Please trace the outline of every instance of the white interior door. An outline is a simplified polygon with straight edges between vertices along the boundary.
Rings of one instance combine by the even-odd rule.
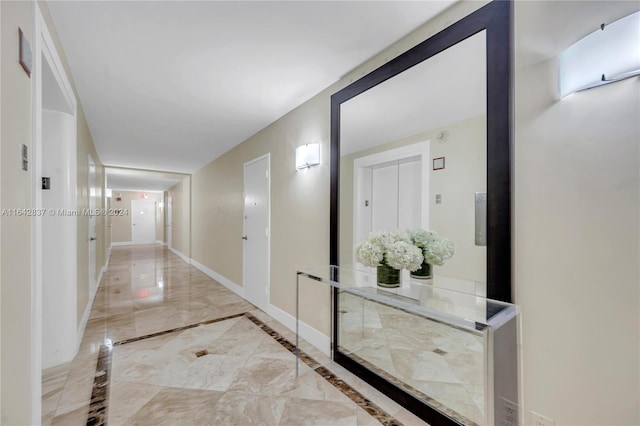
[[[421,228],[422,216],[422,165],[420,160],[412,160],[414,161],[402,162],[398,165],[398,229],[417,229]]]
[[[397,229],[398,225],[398,163],[384,167],[374,168],[372,175],[372,208],[371,212],[372,216],[372,230],[379,231],[391,231]]]
[[[244,169],[244,212],[243,285],[245,298],[258,307],[265,310],[268,304],[269,278],[269,226],[270,204],[269,178],[270,170],[270,157],[266,156],[245,164]]]
[[[371,229],[378,231],[388,231],[399,229],[420,228],[421,224],[422,196],[421,173],[422,165],[420,161],[415,160],[404,162],[400,162],[390,165],[374,168],[372,173],[371,196],[372,200],[371,217]]]
[[[96,225],[96,217],[95,213],[96,209],[96,199],[98,192],[96,172],[96,168],[95,163],[90,155],[88,158],[89,166],[89,209],[90,209],[88,234],[89,236],[89,284],[90,296],[95,293],[97,284],[96,271],[96,242],[97,238]]]
[[[156,242],[156,202],[147,200],[131,200],[132,228],[132,242],[135,244],[148,244]]]

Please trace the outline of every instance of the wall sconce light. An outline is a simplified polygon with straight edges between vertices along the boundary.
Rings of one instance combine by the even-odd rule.
[[[300,146],[296,149],[296,169],[301,169],[308,168],[312,166],[320,164],[320,143],[313,143]]]
[[[640,75],[640,12],[636,12],[609,24],[602,24],[599,29],[573,44],[560,55],[559,62],[559,87],[562,98],[574,92],[583,90],[618,81],[635,76]]]

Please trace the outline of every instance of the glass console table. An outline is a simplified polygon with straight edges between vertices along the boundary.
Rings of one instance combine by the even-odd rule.
[[[296,285],[296,354],[298,358],[300,286],[319,284],[333,288],[331,324],[331,351],[333,359],[399,402],[408,409],[432,424],[500,425],[517,425],[518,413],[517,333],[518,309],[515,305],[438,287],[430,280],[411,279],[398,288],[385,288],[377,286],[375,273],[343,267],[329,266],[320,268],[298,271]]]

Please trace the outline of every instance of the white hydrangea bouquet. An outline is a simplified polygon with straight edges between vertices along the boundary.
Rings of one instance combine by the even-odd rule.
[[[370,233],[369,238],[365,241],[360,243],[355,247],[354,252],[356,260],[365,266],[378,268],[378,284],[382,286],[392,286],[394,287],[399,285],[399,269],[406,269],[410,271],[415,271],[419,269],[423,262],[424,258],[421,250],[413,244],[407,232],[403,231],[397,231],[387,232],[375,231]]]
[[[446,238],[439,235],[435,232],[421,229],[407,230],[407,232],[411,241],[414,245],[422,250],[425,262],[437,265],[442,266],[446,260],[450,259],[454,255],[455,251],[453,242]]]
[[[448,239],[437,234],[436,232],[422,229],[414,229],[406,231],[413,245],[421,250],[424,258],[424,262],[420,268],[412,273],[412,278],[428,278],[432,276],[431,265],[441,266],[456,253],[453,242]]]

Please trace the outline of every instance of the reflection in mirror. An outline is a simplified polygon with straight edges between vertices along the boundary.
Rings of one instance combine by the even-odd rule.
[[[511,127],[511,1],[492,1],[331,96],[331,175],[330,262],[341,266],[331,280],[342,280],[349,266],[360,269],[381,264],[380,251],[376,245],[360,245],[371,231],[417,228],[429,229],[454,242],[455,254],[444,263],[430,259],[437,266],[422,279],[379,268],[386,274],[360,273],[355,291],[335,290],[334,299],[333,359],[431,424],[498,424],[495,415],[513,410],[517,401],[517,364],[512,350],[495,350],[495,329],[477,321],[473,327],[459,327],[457,320],[473,312],[489,321],[503,320],[490,299],[511,301],[510,165]],[[417,267],[419,252],[406,243],[394,244],[392,251],[384,241],[389,266]],[[515,341],[515,323],[503,335]],[[359,244],[358,256],[355,262],[354,245]],[[413,310],[419,304],[424,316]]]
[[[482,200],[487,190],[486,31],[482,31],[341,104],[340,111],[340,230],[339,241],[340,265],[364,269],[354,258],[354,246],[366,239],[371,231],[385,231],[422,228],[434,231],[454,242],[455,254],[443,265],[433,267],[433,278],[425,281],[409,279],[408,271],[404,271],[401,288],[394,291],[419,300],[426,284],[486,297],[486,218],[483,204],[476,208],[476,199]]]

